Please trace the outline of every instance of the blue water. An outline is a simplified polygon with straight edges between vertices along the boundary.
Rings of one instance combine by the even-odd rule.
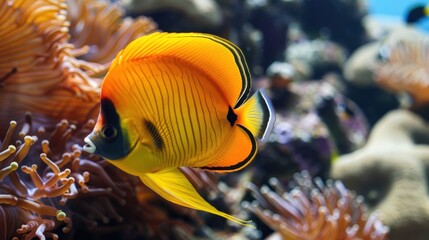
[[[396,22],[404,22],[405,17],[409,9],[413,6],[420,4],[429,4],[429,0],[425,1],[419,0],[367,0],[368,6],[369,14],[375,16],[373,17],[379,18],[384,20],[389,19]],[[429,17],[425,17],[427,18],[420,21],[415,25],[420,29],[425,31],[429,31]]]
[[[368,7],[371,14],[380,15],[378,14],[385,15],[389,15],[399,17],[402,19],[405,17],[407,11],[410,7],[415,5],[418,4],[428,4],[429,2],[429,1],[415,0],[367,0],[368,4]]]

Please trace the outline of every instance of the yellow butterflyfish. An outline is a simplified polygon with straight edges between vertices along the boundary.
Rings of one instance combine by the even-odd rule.
[[[242,169],[252,161],[257,152],[257,138],[263,140],[267,138],[274,124],[275,113],[271,103],[263,89],[257,91],[249,98],[252,80],[242,52],[236,45],[222,38],[213,35],[196,33],[154,33],[135,40],[122,50],[114,60],[103,82],[101,90],[101,107],[97,122],[91,134],[85,138],[84,150],[101,156],[117,167],[133,175],[139,176],[143,183],[164,198],[176,204],[218,215],[243,225],[249,225],[249,221],[242,220],[218,210],[207,202],[195,189],[178,167],[182,166],[198,168],[218,172],[230,172]]]

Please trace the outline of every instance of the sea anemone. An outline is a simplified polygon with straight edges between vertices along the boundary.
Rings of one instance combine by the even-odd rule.
[[[117,4],[93,0],[67,0],[68,10],[67,18],[70,23],[70,31],[71,37],[70,41],[76,48],[81,49],[83,54],[78,58],[91,62],[95,62],[103,64],[109,64],[119,51],[125,47],[128,43],[137,38],[155,31],[157,26],[151,19],[141,16],[134,19],[128,17],[124,18],[124,9]]]
[[[32,112],[34,121],[44,123],[55,123],[61,119],[65,119],[82,124],[91,118],[95,118],[98,110],[100,78],[95,78],[106,71],[111,61],[118,51],[135,38],[155,30],[157,25],[147,18],[141,17],[136,20],[126,19],[122,20],[122,11],[118,6],[93,0],[81,1],[74,1],[26,0],[12,1],[0,0],[0,62],[0,102],[2,103],[0,111],[0,130],[4,131],[9,120],[23,116],[28,111]]]
[[[351,239],[387,239],[388,228],[383,225],[378,219],[375,213],[367,216],[365,205],[363,203],[363,198],[358,196],[346,189],[340,181],[332,181],[328,180],[325,184],[319,177],[312,180],[308,172],[304,171],[294,175],[294,179],[289,185],[294,188],[289,191],[275,178],[270,179],[269,183],[275,191],[270,190],[269,186],[264,186],[259,190],[255,185],[250,183],[248,187],[257,201],[244,204],[249,210],[258,216],[261,220],[275,231],[283,239],[304,240],[319,239],[317,240],[330,239]]]
[[[0,76],[1,81],[0,94],[1,109],[0,114],[0,121],[3,125],[15,117],[22,116],[28,111],[34,112],[34,120],[41,120],[40,115],[59,120],[65,118],[82,122],[97,113],[98,98],[97,87],[100,82],[93,79],[89,75],[100,72],[105,66],[76,59],[76,50],[73,45],[68,42],[69,35],[67,17],[67,6],[64,1],[35,0],[9,1],[2,0],[0,4],[0,46]]]
[[[377,83],[388,90],[397,93],[407,93],[412,99],[412,103],[404,103],[407,105],[413,107],[420,107],[429,103],[429,74],[428,70],[429,62],[429,37],[425,36],[422,36],[417,38],[405,38],[392,44],[383,46],[381,50],[381,55],[383,62],[376,70],[375,74]]]
[[[75,184],[75,179],[70,176],[71,172],[69,168],[61,170],[48,156],[45,151],[40,154],[40,160],[36,160],[28,157],[31,148],[38,141],[38,137],[34,135],[28,135],[28,124],[23,124],[17,141],[13,141],[16,135],[15,130],[17,125],[17,121],[11,121],[6,135],[3,140],[1,146],[0,169],[0,213],[4,239],[9,239],[14,236],[23,236],[27,239],[31,239],[35,237],[42,239],[46,236],[57,238],[56,234],[50,232],[55,230],[62,222],[69,223],[69,219],[64,211],[54,202],[47,203],[45,199],[55,199],[59,197],[67,198],[71,196],[71,186]],[[42,149],[49,149],[49,142],[44,141]],[[63,231],[67,232],[69,228],[64,228]],[[17,168],[21,165],[20,172]],[[44,169],[43,173],[40,169]]]

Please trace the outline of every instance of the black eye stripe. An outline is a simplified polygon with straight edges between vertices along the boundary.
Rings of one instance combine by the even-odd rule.
[[[97,154],[107,159],[112,160],[120,159],[124,157],[129,154],[130,150],[130,145],[127,132],[127,129],[121,128],[121,120],[119,115],[114,104],[110,99],[106,98],[101,98],[101,109],[100,113],[103,119],[102,123],[103,125],[101,129],[90,138],[96,147]]]

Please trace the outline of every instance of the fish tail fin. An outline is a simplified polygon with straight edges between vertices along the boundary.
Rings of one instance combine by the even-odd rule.
[[[247,129],[256,137],[263,141],[267,140],[268,137],[271,132],[275,121],[275,111],[273,106],[264,89],[260,89],[253,94],[248,100],[235,110],[238,116],[236,123],[242,126]]]
[[[155,173],[147,173],[139,177],[143,183],[165,199],[176,204],[190,208],[207,212],[220,216],[244,226],[255,227],[249,221],[243,220],[230,215],[218,210],[210,204],[200,195],[182,172],[177,168],[171,168]]]

